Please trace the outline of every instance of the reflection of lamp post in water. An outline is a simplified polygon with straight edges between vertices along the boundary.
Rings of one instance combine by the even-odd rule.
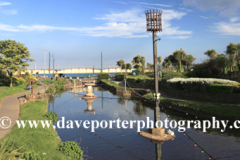
[[[92,109],[92,104],[95,99],[83,99],[87,102],[88,108],[85,110],[83,111],[86,113],[94,113],[95,115],[95,109]]]
[[[94,84],[96,83],[86,83],[85,86],[87,86],[87,94],[82,97],[82,99],[83,99],[87,102],[88,106],[88,109],[84,110],[85,113],[94,113],[95,115],[95,111],[96,110],[92,109],[92,102],[97,98],[99,98],[93,94],[92,91],[92,86],[96,85]]]

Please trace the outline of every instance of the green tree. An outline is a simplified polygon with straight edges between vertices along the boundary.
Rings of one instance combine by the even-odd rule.
[[[226,53],[229,57],[229,63],[231,72],[233,68],[233,67],[236,63],[237,61],[236,60],[236,56],[238,49],[238,45],[233,43],[230,43],[227,47]]]
[[[2,71],[7,72],[10,77],[10,87],[12,87],[12,79],[13,73],[17,72],[15,71],[20,71],[25,69],[25,67],[29,66],[28,62],[33,61],[35,61],[34,60],[30,58],[30,54],[27,47],[25,47],[23,43],[17,42],[13,40],[2,40],[4,41],[0,41],[0,67]]]
[[[152,69],[153,69],[154,65],[151,63],[147,62],[147,68]]]
[[[161,56],[160,56],[158,57],[157,58],[157,62],[158,60],[159,66],[161,64],[162,60]]]
[[[122,64],[122,69],[125,69],[125,73],[127,73],[127,66],[124,62],[124,64]]]
[[[134,57],[132,61],[132,65],[133,64],[135,69],[137,70],[138,74],[144,74],[145,66],[145,56],[141,56],[140,54],[136,54],[138,55]]]
[[[178,50],[174,52],[173,53],[174,58],[178,61],[179,65],[179,70],[181,73],[182,68],[182,64],[181,66],[183,60],[185,60],[186,56],[186,52],[183,50]]]
[[[122,72],[122,65],[125,63],[124,60],[120,59],[121,60],[117,61],[117,64],[120,68],[121,66],[121,74]]]
[[[163,68],[164,66],[167,70],[171,64],[171,57],[169,56],[167,57],[165,57],[165,58],[162,65],[163,65]]]
[[[132,65],[129,63],[125,64],[128,66],[126,68],[130,70],[132,69]]]
[[[222,68],[223,75],[224,74],[228,73],[227,72],[227,68],[229,64],[229,60],[228,57],[222,54],[219,55],[218,54],[215,60],[216,64],[219,68]]]
[[[184,62],[187,66],[188,70],[190,70],[190,65],[192,65],[192,64],[196,59],[196,58],[192,56],[194,55],[189,55],[191,54],[187,55],[186,56],[186,57],[184,61],[186,62]]]
[[[237,45],[233,43],[230,43],[227,47],[226,54],[232,56],[236,54],[238,49],[237,50]]]
[[[209,56],[210,59],[214,59],[216,56],[217,55],[219,54],[213,49],[212,50],[208,50],[205,52],[203,53],[208,56]]]

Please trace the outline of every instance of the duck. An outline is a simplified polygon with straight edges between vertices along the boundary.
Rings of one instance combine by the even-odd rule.
[[[169,130],[166,131],[166,134],[170,135],[174,135],[174,132],[169,129]]]

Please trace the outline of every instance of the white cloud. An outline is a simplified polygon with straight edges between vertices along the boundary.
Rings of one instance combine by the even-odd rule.
[[[211,28],[216,32],[218,32],[223,35],[229,35],[240,36],[240,23],[231,23],[221,22],[219,23],[215,23],[215,25]]]
[[[236,22],[240,20],[240,18],[236,17],[232,17],[234,18],[230,18],[230,22],[233,22],[231,23]]]
[[[126,5],[127,3],[126,2],[118,1],[114,1],[112,2],[124,4]]]
[[[178,36],[176,37],[170,37],[168,38],[177,39],[184,39],[191,38],[191,36]]]
[[[132,3],[144,5],[150,5],[151,7],[151,5],[155,6],[166,7],[172,7],[170,5],[158,4],[154,4],[142,2],[130,2]]]
[[[188,9],[184,8],[180,8],[178,9],[184,10],[189,12],[193,12],[193,10]]]
[[[240,0],[183,0],[183,5],[186,6],[193,6],[203,11],[212,10],[219,12],[219,15],[222,16],[231,16],[235,15],[239,13],[240,1]]]
[[[0,24],[0,30],[4,31],[17,32],[22,31],[12,26],[4,24]]]
[[[17,10],[3,10],[2,12],[8,15],[13,15],[18,14]]]
[[[100,17],[93,18],[97,20],[106,21],[103,24],[95,27],[84,27],[80,28],[74,27],[61,27],[42,25],[36,25],[38,24],[28,26],[22,24],[16,27],[11,26],[7,25],[0,25],[0,30],[16,32],[25,31],[39,31],[41,32],[57,30],[66,31],[75,31],[84,34],[88,36],[101,37],[103,36],[108,37],[114,37],[135,38],[148,37],[152,35],[146,32],[146,20],[144,12],[145,11],[139,10],[124,11],[126,12],[106,14]],[[180,30],[178,26],[172,28],[171,21],[175,19],[181,19],[186,13],[176,11],[172,10],[163,10],[163,14],[162,23],[163,31],[158,34],[163,35],[169,36],[178,35],[182,36],[191,35],[193,31]]]
[[[0,6],[12,5],[10,4],[12,3],[6,2],[0,2]]]
[[[199,16],[204,19],[208,19],[208,17],[203,16]]]

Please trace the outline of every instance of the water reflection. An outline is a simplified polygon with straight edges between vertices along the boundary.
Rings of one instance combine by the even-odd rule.
[[[86,113],[94,113],[95,115],[95,109],[92,109],[92,104],[95,99],[84,99],[87,103],[87,109],[83,111]]]
[[[59,135],[63,141],[74,140],[82,138],[81,147],[88,147],[88,155],[94,159],[113,159],[120,160],[155,159],[159,160],[178,159],[185,159],[183,160],[193,159],[200,160],[209,158],[206,154],[202,154],[200,150],[180,132],[178,132],[176,128],[174,131],[177,136],[174,141],[170,141],[163,143],[159,143],[145,139],[137,134],[135,126],[133,129],[102,129],[98,128],[94,134],[90,133],[90,129],[86,129],[85,131],[78,129],[56,129]],[[162,121],[169,116],[169,119],[176,120],[194,120],[195,117],[183,114],[179,112],[175,112],[171,110],[161,110],[149,104],[128,100],[105,99],[100,97],[105,97],[118,98],[118,97],[109,92],[102,89],[93,87],[93,93],[100,98],[96,99],[92,102],[84,101],[77,96],[85,95],[86,91],[81,88],[76,88],[76,94],[74,99],[74,94],[70,93],[62,93],[52,98],[49,102],[49,110],[57,112],[60,117],[64,116],[66,119],[77,120],[114,120],[118,118],[122,120],[132,120],[132,115],[135,120],[144,120],[148,117],[153,120],[157,119],[159,114]],[[192,128],[185,131],[200,145],[214,157],[218,159],[239,159],[240,155],[239,150],[240,146],[239,141],[240,134],[239,130],[229,129],[222,133],[220,130],[213,129],[207,130],[206,134]],[[84,110],[95,110],[95,115],[91,114],[86,114]],[[132,114],[130,115],[125,110],[129,111]],[[63,103],[68,100],[70,100],[66,103]]]
[[[134,108],[133,106],[133,111],[138,115],[140,116],[138,117],[142,117],[142,116],[147,114],[147,108],[143,106],[142,102],[136,101]]]

